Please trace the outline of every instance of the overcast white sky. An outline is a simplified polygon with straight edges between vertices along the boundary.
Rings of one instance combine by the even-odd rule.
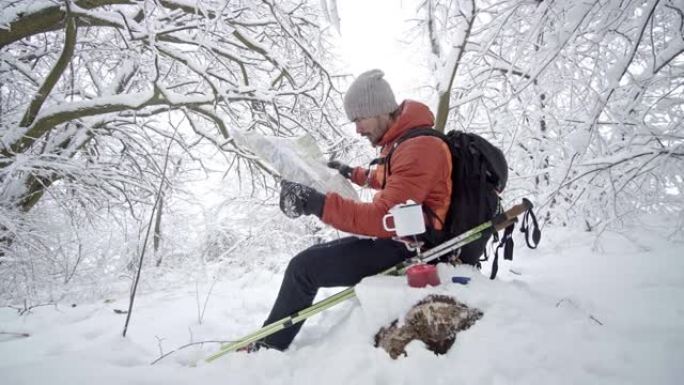
[[[346,68],[355,76],[374,67],[382,69],[395,92],[398,100],[409,98],[430,102],[425,99],[425,90],[420,91],[429,81],[425,73],[425,68],[420,64],[419,56],[402,44],[402,40],[408,41],[410,24],[406,21],[416,15],[415,0],[338,0],[339,15],[341,20],[340,54],[346,62]]]

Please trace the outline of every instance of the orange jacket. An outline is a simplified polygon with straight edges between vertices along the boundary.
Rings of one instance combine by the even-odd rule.
[[[450,153],[448,147],[440,138],[428,136],[419,136],[406,141],[396,148],[391,159],[391,175],[388,175],[384,188],[377,192],[370,203],[352,201],[334,193],[327,194],[322,217],[323,222],[343,231],[356,234],[386,238],[393,237],[393,233],[385,231],[382,225],[382,218],[394,206],[410,199],[430,208],[443,223],[449,207],[452,186],[451,177],[452,166]],[[434,125],[434,117],[427,106],[418,102],[407,100],[400,105],[401,112],[397,119],[380,140],[382,158],[387,155],[397,139],[410,129]],[[359,185],[380,189],[384,179],[384,165],[379,165],[374,169],[369,170],[359,167],[355,168],[352,175],[352,181]],[[434,218],[431,224],[435,229],[442,229],[442,224]]]

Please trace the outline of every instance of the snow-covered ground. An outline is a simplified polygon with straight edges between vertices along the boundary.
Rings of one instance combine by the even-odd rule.
[[[136,301],[127,338],[121,337],[125,316],[113,311],[127,308],[127,298],[123,295],[94,302],[38,307],[21,316],[11,308],[0,308],[0,332],[29,333],[29,338],[0,333],[0,370],[3,384],[192,384],[293,384],[633,384],[680,384],[684,375],[684,264],[680,243],[663,236],[672,230],[663,224],[645,231],[636,228],[620,233],[605,232],[597,242],[595,234],[547,227],[539,250],[527,250],[519,238],[514,263],[503,262],[497,281],[487,279],[488,264],[482,273],[469,269],[440,266],[441,286],[428,289],[408,289],[402,277],[375,277],[364,280],[357,288],[358,298],[313,318],[305,326],[289,352],[261,351],[255,354],[234,353],[207,365],[202,359],[219,347],[211,342],[179,350],[151,366],[158,357],[190,342],[235,339],[259,326],[269,309],[281,280],[279,274],[266,269],[224,269],[212,289],[211,273],[199,284],[186,284],[184,277],[155,277],[155,284],[147,284]],[[378,328],[430,292],[450,294],[484,312],[484,317],[468,330],[460,333],[453,348],[446,355],[436,356],[415,341],[408,346],[408,356],[393,361],[385,352],[372,346],[372,339]],[[467,286],[449,283],[453,275],[473,277]],[[328,296],[335,288],[319,293]]]

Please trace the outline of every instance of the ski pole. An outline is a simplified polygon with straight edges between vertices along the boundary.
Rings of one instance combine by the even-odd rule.
[[[467,231],[424,252],[420,261],[424,263],[432,261],[450,252],[474,241],[486,235],[490,232],[499,231],[507,227],[516,221],[518,216],[533,208],[533,204],[527,199],[523,197],[523,202],[498,215],[491,220],[475,227]],[[413,264],[409,259],[396,265],[381,273],[382,274],[404,273],[407,267]]]
[[[259,340],[307,319],[314,315],[319,313],[349,299],[355,297],[354,288],[350,287],[327,298],[316,303],[311,306],[265,326],[246,336],[238,340],[221,347],[219,351],[213,354],[206,359],[207,362],[211,362],[226,354],[237,350]]]
[[[311,317],[342,302],[355,297],[354,287],[350,287],[291,315],[267,325],[249,334],[238,340],[223,346],[218,351],[207,358],[206,362],[212,362],[226,354],[237,350],[259,340]],[[422,262],[428,262],[477,240],[489,231],[499,231],[515,221],[519,215],[532,208],[532,203],[523,197],[523,202],[490,220],[423,253]],[[410,265],[410,262],[402,262],[378,274],[380,275],[395,274],[403,274]]]

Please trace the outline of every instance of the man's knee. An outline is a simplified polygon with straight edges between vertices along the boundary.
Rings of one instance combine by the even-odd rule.
[[[285,274],[308,286],[312,286],[312,274],[316,274],[312,270],[315,255],[315,251],[310,248],[301,252],[291,259],[287,267]]]

